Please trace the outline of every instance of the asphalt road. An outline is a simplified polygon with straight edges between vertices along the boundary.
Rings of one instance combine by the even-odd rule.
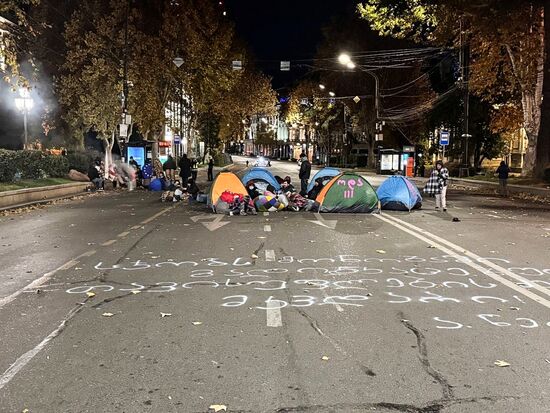
[[[433,200],[427,199],[422,210],[411,213],[384,212],[380,215],[317,214],[284,212],[253,216],[213,216],[201,205],[163,205],[156,195],[143,192],[105,193],[0,217],[0,412],[207,412],[225,406],[228,412],[550,412],[550,209],[545,205],[450,190],[448,213],[435,213]],[[296,164],[273,162],[273,173],[298,177]],[[384,178],[366,176],[376,187]]]

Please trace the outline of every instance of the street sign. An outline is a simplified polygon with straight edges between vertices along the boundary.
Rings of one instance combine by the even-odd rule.
[[[242,70],[242,61],[235,60],[237,61],[232,61],[232,69],[235,70]]]
[[[173,140],[174,144],[178,145],[181,144],[181,137],[178,135],[174,135],[174,136]]]
[[[125,138],[128,137],[128,125],[126,124],[120,124],[119,127],[119,135],[121,138]]]
[[[413,146],[403,146],[403,152],[406,153],[414,153],[415,151],[415,147]]]
[[[283,71],[290,71],[290,61],[281,61],[280,64],[280,70]]]
[[[360,102],[362,100],[358,97],[360,96],[355,96],[353,99],[353,100],[356,104]]]
[[[440,144],[441,146],[445,146],[449,145],[449,141],[450,135],[449,131],[442,130],[440,133]]]

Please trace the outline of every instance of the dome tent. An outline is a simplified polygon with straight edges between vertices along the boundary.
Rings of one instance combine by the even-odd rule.
[[[320,178],[324,178],[322,183],[326,185],[333,177],[334,177],[341,174],[341,171],[339,169],[330,167],[325,167],[317,172],[309,182],[307,189],[308,194],[313,188],[316,180],[316,179]]]
[[[245,174],[241,180],[245,186],[250,180],[256,182],[261,181],[274,187],[277,192],[282,188],[273,175],[267,169],[255,167]]]
[[[227,191],[236,194],[242,195],[246,195],[247,193],[246,189],[238,177],[234,173],[230,172],[220,172],[212,184],[210,190],[207,204],[210,206],[214,206],[217,204],[221,194]]]
[[[389,176],[376,191],[381,203],[382,209],[406,211],[409,211],[416,208],[421,208],[422,204],[422,198],[417,187],[404,176],[397,175],[395,176]]]
[[[367,180],[357,174],[351,173],[344,173],[335,177],[328,183],[324,187],[315,200],[319,205],[319,212],[334,213],[370,213],[379,211],[379,201],[376,192]]]

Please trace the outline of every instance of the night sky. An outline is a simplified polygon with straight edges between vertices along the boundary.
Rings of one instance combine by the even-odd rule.
[[[314,57],[318,44],[322,38],[321,29],[330,22],[333,17],[354,9],[357,4],[358,0],[235,0],[225,0],[225,5],[229,18],[235,22],[238,35],[245,41],[258,61],[258,66],[265,72],[274,76],[274,87],[290,86],[293,80],[300,75],[299,70],[286,74],[279,71],[279,61]]]

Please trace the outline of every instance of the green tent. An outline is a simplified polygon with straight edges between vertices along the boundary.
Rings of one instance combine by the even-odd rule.
[[[379,211],[379,200],[375,191],[368,181],[359,175],[352,173],[344,173],[335,177],[329,182],[326,185],[319,194],[316,200],[319,204],[319,212],[334,213],[370,213]]]

